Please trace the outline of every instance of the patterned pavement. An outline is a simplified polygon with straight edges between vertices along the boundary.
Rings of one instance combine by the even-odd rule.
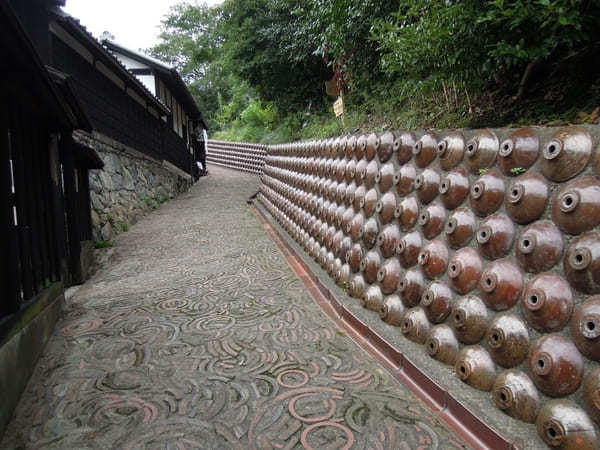
[[[136,449],[286,449],[299,448],[328,449],[448,449],[465,447],[429,410],[324,315],[294,273],[245,200],[258,189],[259,178],[211,166],[211,175],[201,180],[189,192],[167,203],[118,238],[110,261],[68,301],[64,315],[39,362],[2,441],[1,448]]]

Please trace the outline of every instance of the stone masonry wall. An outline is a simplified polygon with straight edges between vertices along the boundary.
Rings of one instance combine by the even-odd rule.
[[[130,225],[136,223],[139,218],[168,200],[187,190],[190,184],[189,179],[163,166],[161,162],[148,157],[132,149],[119,147],[119,144],[101,136],[81,133],[75,136],[76,140],[95,149],[104,163],[104,170],[90,170],[89,177],[93,237],[95,241],[108,241],[121,232],[126,231]]]

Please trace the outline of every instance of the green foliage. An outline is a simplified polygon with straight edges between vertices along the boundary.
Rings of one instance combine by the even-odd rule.
[[[519,175],[526,172],[526,169],[521,167],[516,167],[514,168],[513,168],[509,171],[514,175]]]
[[[94,244],[96,249],[102,249],[114,247],[116,245],[115,242],[111,241],[106,241],[102,240],[100,241],[96,241]]]
[[[129,231],[129,227],[127,223],[126,222],[122,222],[120,223],[121,231],[123,232],[127,232]]]

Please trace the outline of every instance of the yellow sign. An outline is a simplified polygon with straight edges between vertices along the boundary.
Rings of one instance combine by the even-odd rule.
[[[337,118],[338,117],[344,114],[344,108],[343,101],[342,97],[338,97],[333,106],[334,106],[334,112]]]

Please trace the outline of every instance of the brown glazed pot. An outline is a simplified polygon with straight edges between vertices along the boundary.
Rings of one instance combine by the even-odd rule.
[[[503,178],[497,171],[490,171],[482,175],[478,180],[474,182],[470,189],[470,202],[471,208],[476,215],[480,217],[484,217],[494,212],[501,206],[504,199],[504,194],[505,190]]]
[[[379,269],[381,265],[381,259],[379,253],[375,250],[370,250],[361,261],[360,268],[363,274],[364,278],[367,283],[372,284],[376,282],[377,278],[377,274]]]
[[[430,329],[430,324],[423,309],[423,308],[417,306],[409,309],[405,312],[401,322],[401,331],[405,337],[412,341],[420,344],[424,344]]]
[[[417,264],[419,254],[423,243],[421,235],[417,230],[404,235],[398,242],[396,249],[396,253],[403,267],[408,268]]]
[[[350,267],[352,272],[355,273],[360,270],[360,263],[364,256],[364,252],[362,247],[360,243],[354,243],[351,248],[347,254],[346,260]]]
[[[425,343],[425,347],[428,354],[435,359],[445,364],[454,366],[459,352],[459,344],[453,331],[447,324],[441,324],[432,327],[430,330]]]
[[[364,181],[364,175],[366,175],[366,168],[368,164],[368,162],[364,159],[359,159],[356,165],[356,169],[355,180],[357,186],[363,185]]]
[[[363,182],[368,190],[374,187],[376,183],[376,178],[379,171],[379,166],[376,160],[372,160],[374,161],[369,162],[365,169],[363,169]]]
[[[480,342],[483,338],[487,330],[489,321],[489,317],[487,309],[484,303],[479,297],[473,295],[469,295],[457,299],[453,307],[450,315],[451,319],[451,324],[458,339],[465,344],[474,344]]]
[[[583,375],[583,358],[571,340],[561,334],[545,335],[534,343],[530,351],[528,364],[532,379],[538,388],[547,395],[553,397],[559,397],[575,392],[581,383]]]
[[[380,135],[380,145],[377,154],[381,163],[383,163],[389,160],[392,156],[394,152],[398,151],[400,144],[400,138],[398,134],[394,132],[387,131]]]
[[[383,304],[383,295],[381,290],[379,286],[375,285],[371,285],[363,294],[360,300],[361,306],[370,310],[378,312],[380,311]]]
[[[493,262],[487,266],[482,275],[479,284],[481,291],[482,298],[485,302],[487,306],[496,311],[500,311],[508,309],[515,305],[520,296],[523,286],[523,277],[519,268],[511,259],[502,259]]]
[[[488,392],[492,390],[496,375],[495,366],[488,352],[481,345],[471,345],[463,348],[458,355],[455,365],[455,369],[456,373],[460,379],[472,387],[479,390]]]
[[[369,250],[375,246],[379,229],[376,218],[371,216],[364,224],[361,230],[361,237],[365,245]]]
[[[419,304],[425,286],[425,282],[421,271],[416,268],[412,268],[405,272],[404,276],[398,281],[397,288],[400,296],[404,304],[408,307],[413,307]]]
[[[578,178],[563,186],[555,197],[553,203],[553,208],[552,212],[554,221],[559,228],[566,233],[574,235],[579,234],[592,229],[600,224],[600,182],[594,177],[588,176]]]
[[[357,163],[356,161],[352,159],[347,163],[346,168],[345,177],[345,181],[349,184],[353,182],[355,182],[356,168]]]
[[[547,333],[559,331],[565,327],[569,321],[573,310],[573,296],[569,284],[561,277],[557,274],[551,273],[541,273],[529,282],[521,298],[520,304],[523,315],[530,325],[538,331]]]
[[[349,206],[344,212],[342,216],[342,220],[341,227],[344,231],[346,234],[350,235],[351,231],[351,223],[354,216],[355,215],[354,210],[352,206]]]
[[[492,167],[495,161],[498,152],[499,144],[497,136],[490,130],[479,130],[472,139],[467,142],[465,154],[464,164],[472,174],[479,174],[480,170]]]
[[[573,240],[567,249],[564,260],[564,270],[567,279],[572,286],[579,291],[589,294],[595,294],[600,293],[600,233],[595,231],[591,231],[585,233]]]
[[[461,294],[465,294],[473,290],[477,285],[481,277],[483,265],[481,259],[476,251],[469,247],[464,247],[457,251],[450,260],[447,273],[452,287],[455,291]]]
[[[442,204],[436,201],[427,206],[420,214],[418,222],[421,227],[423,234],[426,239],[432,239],[440,234],[444,229],[446,217],[446,210]]]
[[[380,192],[384,193],[388,191],[394,184],[395,167],[392,163],[388,163],[381,166],[378,175],[377,173],[376,181],[379,186]]]
[[[556,132],[550,141],[546,143],[543,149],[540,165],[541,170],[545,177],[556,182],[560,182],[565,181],[573,177],[582,171],[591,159],[592,151],[592,138],[585,128],[578,126],[571,126],[560,129]]]
[[[527,423],[534,423],[540,409],[540,396],[529,376],[520,370],[511,369],[501,372],[496,379],[492,388],[493,399],[497,406],[507,414],[512,417]]]
[[[396,184],[396,188],[397,192],[400,196],[406,196],[414,190],[414,184],[417,177],[417,172],[415,167],[411,164],[404,164],[394,176],[394,184]]]
[[[519,263],[526,272],[537,273],[549,270],[559,261],[562,255],[564,247],[564,240],[562,235],[553,222],[545,220],[532,223],[523,230],[517,240],[516,256]]]
[[[588,299],[576,308],[571,321],[571,333],[578,349],[583,355],[595,361],[600,361],[600,297],[596,296]]]
[[[476,235],[479,251],[486,259],[496,259],[504,256],[508,254],[512,246],[514,239],[514,224],[504,213],[495,213],[484,220],[480,225]]]
[[[350,283],[349,291],[349,295],[355,298],[361,298],[366,289],[367,285],[361,273],[355,274]]]
[[[365,155],[365,152],[367,144],[367,136],[365,135],[361,135],[357,138],[357,142],[355,150],[355,156],[357,160],[361,160]]]
[[[596,423],[600,424],[600,368],[597,368],[587,374],[584,380],[583,392],[585,392],[583,396],[586,409],[590,416]]]
[[[440,167],[444,170],[449,170],[460,164],[463,158],[465,146],[465,140],[463,134],[459,132],[449,132],[443,139],[438,142],[437,153],[440,163]]]
[[[351,279],[351,272],[349,264],[343,264],[336,274],[335,278],[338,285],[346,290],[349,286]]]
[[[401,326],[403,316],[405,311],[405,307],[398,295],[391,295],[385,298],[384,303],[380,311],[380,318],[385,322],[391,325],[396,326]]]
[[[347,262],[347,255],[348,253],[351,249],[353,245],[352,241],[350,237],[351,236],[346,236],[344,235],[339,247],[339,251],[338,251],[337,255],[343,262]]]
[[[353,135],[352,135],[347,138],[345,150],[345,157],[348,159],[352,159],[355,155],[356,148],[357,142],[357,136]]]
[[[433,133],[429,133],[424,135],[417,141],[413,147],[413,153],[415,161],[418,167],[424,168],[430,164],[435,158],[437,154],[437,141],[438,137]]]
[[[498,165],[505,176],[513,176],[524,169],[527,170],[534,164],[538,157],[540,144],[538,136],[532,128],[524,128],[516,131],[500,145],[498,156]]]
[[[518,366],[527,358],[529,347],[529,336],[527,326],[523,320],[516,314],[503,313],[496,316],[491,323],[486,335],[489,351],[495,363],[503,367],[509,368]]]
[[[386,294],[391,294],[395,292],[397,288],[399,282],[403,271],[400,264],[396,258],[392,258],[387,260],[379,270],[377,275],[377,279],[381,286],[381,290]]]
[[[377,203],[376,208],[376,212],[379,213],[380,220],[382,224],[387,224],[393,220],[396,208],[396,195],[392,192],[387,192],[381,197]]]
[[[353,207],[353,204],[357,187],[355,181],[352,180],[347,186],[344,198],[344,204],[349,207]]]
[[[369,161],[373,160],[377,154],[381,144],[381,140],[378,134],[372,133],[368,135],[366,143],[365,154],[366,159]]]
[[[372,216],[376,211],[378,196],[376,189],[372,188],[366,192],[365,197],[365,201],[363,209],[367,217]]]
[[[377,244],[384,258],[389,258],[395,255],[397,245],[400,239],[400,232],[398,226],[394,224],[389,224],[380,232],[377,238]]]
[[[562,450],[593,450],[597,449],[597,436],[592,422],[582,409],[572,401],[564,399],[565,400],[553,400],[549,401],[543,405],[538,415],[536,422],[536,426],[538,433],[545,443],[551,447],[556,447]]]
[[[365,204],[366,189],[364,185],[358,185],[354,193],[353,201],[353,205],[354,209],[357,213],[361,213],[363,208],[364,208]]]
[[[437,239],[428,243],[420,252],[418,258],[418,262],[424,274],[430,279],[436,278],[442,275],[446,270],[449,257],[449,252],[447,246],[443,241]]]
[[[440,281],[433,281],[423,293],[421,299],[421,304],[429,321],[433,323],[440,323],[446,320],[450,313],[452,308],[452,304],[453,294],[449,287],[444,283]]]
[[[476,220],[474,214],[467,208],[459,208],[452,213],[446,223],[445,230],[445,235],[447,243],[453,248],[459,248],[469,244],[473,237],[476,224]]]
[[[525,224],[537,219],[542,215],[548,202],[549,194],[549,187],[547,181],[538,173],[533,172],[521,176],[514,180],[509,187],[505,202],[505,207],[508,214],[514,221],[520,224]]]
[[[417,197],[422,204],[427,204],[436,198],[439,192],[439,188],[441,177],[438,171],[431,168],[427,168],[418,175],[414,183]]]
[[[442,202],[447,209],[453,209],[461,205],[469,194],[469,179],[467,173],[462,167],[458,167],[442,178],[439,187],[439,191]]]
[[[399,226],[402,231],[408,231],[413,228],[416,224],[418,219],[419,213],[419,207],[417,199],[413,196],[409,196],[402,199],[398,205],[395,212],[395,216],[398,220]]]
[[[406,164],[412,157],[413,148],[417,140],[415,135],[412,131],[408,131],[400,134],[399,138],[399,145],[398,149],[396,153],[397,160],[400,165]]]

